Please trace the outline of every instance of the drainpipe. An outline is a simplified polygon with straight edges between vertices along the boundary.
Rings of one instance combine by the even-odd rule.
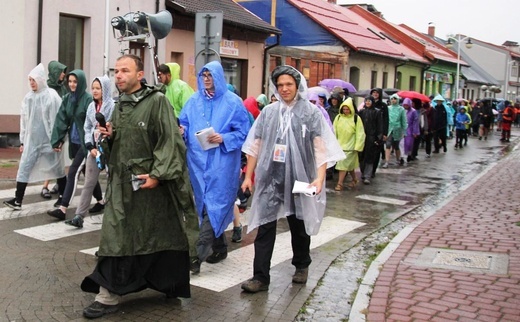
[[[267,90],[269,86],[266,86],[266,76],[267,70],[266,70],[268,63],[268,51],[273,48],[280,45],[280,36],[278,33],[276,36],[276,41],[273,45],[267,46],[264,50],[264,58],[263,67],[262,86],[264,89],[263,93],[267,96],[268,94]]]
[[[37,60],[36,64],[38,64],[41,62],[42,50],[42,35],[43,5],[43,0],[39,0],[38,9],[38,24],[37,45]]]
[[[424,93],[424,77],[425,71],[429,69],[432,66],[430,65],[426,65],[425,68],[422,69],[421,76],[421,88],[420,93]]]
[[[398,68],[404,65],[406,65],[406,62],[403,63],[395,65],[394,76],[394,82],[393,87],[396,88],[397,84],[397,80]],[[400,90],[402,90],[401,88]]]
[[[105,16],[104,45],[104,51],[103,70],[103,74],[107,76],[109,76],[109,32],[111,24],[110,21],[110,0],[105,0]]]

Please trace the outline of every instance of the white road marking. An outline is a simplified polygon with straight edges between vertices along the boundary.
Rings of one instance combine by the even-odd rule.
[[[42,199],[42,201],[29,203],[22,203],[22,210],[14,210],[0,203],[0,221],[5,220],[11,219],[31,216],[46,213],[47,210],[52,210],[54,204],[57,200],[56,196],[55,198],[51,199]],[[3,199],[3,201],[13,198],[15,193],[15,189],[9,189],[9,190],[0,190],[0,199]],[[33,195],[39,195],[41,191],[41,186],[28,186],[25,194],[26,196]],[[93,197],[91,203],[95,203],[97,201]],[[68,208],[75,207],[73,202]],[[78,185],[78,188],[82,188],[84,185]],[[78,197],[78,194],[75,196]],[[8,193],[4,192],[8,191]]]
[[[378,202],[391,204],[396,205],[405,205],[409,202],[408,201],[378,196],[363,194],[365,195],[359,195],[355,197],[361,199],[365,200]]]
[[[49,241],[94,231],[101,229],[103,214],[98,215],[87,216],[84,221],[84,225],[81,229],[68,225],[61,221],[49,224],[26,228],[24,229],[14,230],[14,232],[36,239],[43,241]]]
[[[203,263],[201,267],[201,273],[191,277],[191,284],[200,287],[217,292],[221,292],[251,278],[253,269],[254,245],[252,244],[228,253],[227,259],[217,264],[211,264]],[[318,247],[334,239],[366,224],[363,223],[332,217],[325,217],[319,233],[311,238],[311,249]],[[274,266],[293,257],[290,245],[290,232],[286,232],[277,235],[271,266]]]

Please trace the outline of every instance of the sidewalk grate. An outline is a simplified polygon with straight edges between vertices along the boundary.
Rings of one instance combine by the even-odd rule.
[[[508,274],[509,256],[506,254],[501,254],[485,252],[454,250],[440,248],[425,247],[415,262],[414,265],[470,272],[481,273]]]

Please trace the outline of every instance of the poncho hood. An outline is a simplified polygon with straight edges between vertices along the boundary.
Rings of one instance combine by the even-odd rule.
[[[213,78],[215,90],[214,98],[221,97],[224,93],[228,91],[227,84],[224,76],[224,72],[221,64],[217,61],[212,61],[204,66],[199,73],[197,78],[198,86],[198,90],[201,95],[204,95],[204,90],[205,90],[203,78],[201,76],[205,71],[209,71]]]
[[[34,79],[37,84],[37,90],[34,92],[38,93],[41,92],[48,87],[46,82],[45,79],[45,70],[43,64],[39,63],[35,68],[31,70],[28,76],[33,79]]]
[[[60,87],[63,82],[63,81],[60,82],[59,78],[62,72],[66,74],[67,66],[57,61],[50,61],[48,65],[48,76],[47,85],[52,88],[55,88]]]

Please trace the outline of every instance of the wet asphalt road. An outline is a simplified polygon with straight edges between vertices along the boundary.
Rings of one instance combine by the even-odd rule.
[[[468,146],[461,150],[453,150],[454,141],[450,139],[447,153],[442,152],[427,159],[423,148],[419,152],[419,160],[403,166],[392,165],[387,169],[378,169],[377,176],[369,186],[361,184],[354,189],[337,192],[333,191],[336,181],[327,181],[327,216],[362,222],[364,226],[341,236],[311,251],[313,260],[308,283],[304,286],[291,284],[290,278],[294,270],[288,259],[272,268],[272,281],[269,291],[252,295],[242,293],[238,284],[221,292],[212,291],[202,287],[192,286],[192,299],[166,299],[162,294],[152,291],[124,296],[120,312],[103,319],[109,321],[293,321],[334,259],[372,232],[389,223],[419,206],[433,207],[449,194],[456,193],[458,187],[470,181],[477,174],[508,152],[508,145],[498,142],[499,137],[496,133],[484,142],[471,137]],[[16,229],[48,224],[53,221],[45,213],[46,207],[40,213],[3,220],[0,226],[0,260],[2,267],[0,271],[0,321],[61,321],[82,320],[81,309],[91,303],[93,296],[82,292],[79,288],[80,281],[92,271],[95,265],[95,257],[78,252],[83,249],[97,246],[100,232],[92,232],[47,242],[32,239],[15,233]],[[253,243],[255,232],[245,236],[242,243],[230,245],[230,251],[239,250]],[[27,197],[26,204],[42,201],[37,194]],[[279,234],[288,231],[283,220],[278,227]],[[388,198],[384,202],[373,200],[381,197]],[[514,128],[513,134],[516,141],[518,130]],[[241,267],[239,263],[235,268],[238,272]],[[284,248],[291,247],[287,243]],[[396,204],[387,202],[401,202]]]

